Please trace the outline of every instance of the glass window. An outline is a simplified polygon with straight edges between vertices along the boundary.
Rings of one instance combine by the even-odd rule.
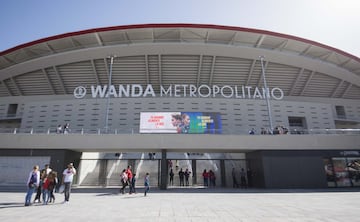
[[[352,185],[350,180],[348,171],[347,170],[347,163],[346,158],[333,158],[333,164],[334,168],[335,176],[336,183],[338,187],[347,187]]]
[[[360,186],[360,158],[348,158],[347,161],[347,165],[346,169],[347,169],[349,175],[349,179],[350,179],[353,186]]]
[[[331,159],[325,159],[323,160],[324,166],[324,168],[326,176],[328,187],[336,187],[336,183],[335,178],[334,169]]]

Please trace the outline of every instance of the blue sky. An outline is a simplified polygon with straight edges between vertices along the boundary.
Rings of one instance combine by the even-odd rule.
[[[225,25],[261,29],[300,37],[322,43],[360,57],[360,0],[247,0],[183,0],[179,1],[165,0],[60,0],[56,1],[44,0],[0,0],[0,25],[1,29],[0,42],[0,52],[5,50],[35,40],[60,34],[88,29],[122,25],[158,23],[187,23]]]

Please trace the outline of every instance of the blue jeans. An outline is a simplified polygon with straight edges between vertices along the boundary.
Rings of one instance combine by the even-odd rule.
[[[48,189],[44,189],[42,190],[43,200],[43,204],[47,204],[49,199],[49,190]]]
[[[25,205],[30,205],[31,203],[31,199],[33,194],[37,187],[35,186],[33,187],[29,187],[27,191],[27,193],[25,199]]]

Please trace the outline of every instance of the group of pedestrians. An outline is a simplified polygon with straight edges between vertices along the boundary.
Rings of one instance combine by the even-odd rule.
[[[122,187],[120,189],[120,193],[124,194],[125,193],[125,189],[128,185],[129,187],[129,194],[136,193],[136,187],[135,189],[136,180],[136,176],[135,172],[133,175],[130,164],[127,168],[128,169],[123,169],[123,170],[120,176],[121,182]]]
[[[56,132],[58,134],[62,134],[60,133],[64,134],[68,134],[70,131],[70,127],[69,123],[66,123],[62,126],[60,123],[57,127]]]
[[[129,187],[129,194],[136,194],[136,173],[133,173],[131,169],[131,168],[130,164],[127,168],[128,169],[123,169],[122,173],[120,175],[120,180],[121,184],[120,193],[125,194],[125,190],[128,185]],[[146,173],[144,179],[144,188],[145,186],[144,192],[144,196],[146,196],[150,189],[150,182],[149,173]]]
[[[205,168],[202,174],[203,180],[203,185],[206,187],[215,187],[216,185],[216,177],[215,172],[211,170],[207,171]]]
[[[31,200],[34,192],[37,192],[33,203],[42,203],[45,205],[49,203],[55,203],[55,197],[54,193],[57,186],[59,184],[57,172],[52,170],[47,163],[44,168],[44,169],[40,170],[38,165],[34,166],[32,171],[29,174],[26,185],[27,185],[27,192],[25,198],[25,206],[29,206],[32,204]],[[73,176],[76,174],[76,170],[71,162],[63,172],[62,182],[61,183],[64,188],[64,196],[65,198],[64,203],[67,203],[69,201],[71,189],[71,185],[73,180]]]
[[[184,171],[183,171],[182,167],[179,172],[178,172],[180,184],[178,185],[183,186],[188,186],[190,185],[189,180],[191,173],[188,168]]]
[[[239,184],[237,177],[238,179],[238,173],[237,173],[235,168],[232,168],[232,172],[233,188],[245,188],[252,187],[252,172],[249,167],[245,173],[245,168],[241,168],[240,173],[240,182]]]

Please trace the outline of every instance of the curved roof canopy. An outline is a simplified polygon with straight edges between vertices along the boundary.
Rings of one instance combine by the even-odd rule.
[[[268,87],[278,87],[282,88],[286,96],[301,96],[356,99],[360,99],[360,58],[334,48],[312,41],[292,36],[261,30],[224,26],[193,24],[144,24],[93,29],[59,35],[31,42],[0,52],[0,97],[13,96],[50,95],[72,94],[75,87],[81,85],[86,86],[99,84],[104,85],[108,83],[109,63],[109,56],[116,55],[113,67],[112,84],[140,84],[165,85],[169,84],[248,85],[263,87],[263,82],[261,72],[260,55],[264,57]]]

